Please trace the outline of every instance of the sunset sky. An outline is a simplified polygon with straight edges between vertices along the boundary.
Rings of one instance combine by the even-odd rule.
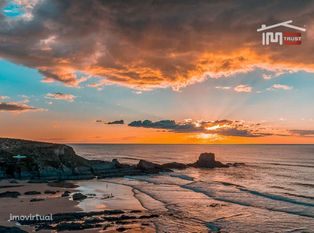
[[[314,143],[314,1],[201,1],[197,0],[151,1],[51,0],[0,0],[0,136],[66,143]],[[293,19],[293,24],[307,29],[302,34],[302,44],[289,46],[272,44],[268,46],[262,46],[261,33],[256,31],[263,24],[270,25]],[[276,30],[286,31],[285,27]]]

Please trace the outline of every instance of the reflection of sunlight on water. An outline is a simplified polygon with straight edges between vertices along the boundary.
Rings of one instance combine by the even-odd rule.
[[[312,175],[314,164],[314,145],[295,146],[243,145],[102,145],[95,147],[86,145],[83,149],[99,158],[120,158],[143,159],[159,163],[176,162],[190,163],[196,161],[200,152],[215,152],[217,160],[225,162],[245,162],[246,166],[211,169],[199,169],[193,168],[157,175],[112,179],[107,181],[117,182],[124,185],[117,185],[106,188],[106,182],[98,181],[91,184],[82,182],[83,192],[90,192],[98,194],[96,200],[88,199],[82,202],[86,209],[101,208],[122,208],[140,205],[133,195],[132,188],[136,190],[136,197],[149,209],[167,211],[162,209],[164,205],[173,215],[166,215],[160,220],[158,227],[165,232],[208,232],[207,226],[213,229],[217,227],[221,228],[223,232],[287,232],[299,229],[304,232],[311,232],[314,227],[314,203],[312,198],[314,194],[314,180]],[[106,200],[101,200],[101,195],[107,194],[112,191],[114,198]],[[216,137],[212,134],[200,134],[207,140]]]

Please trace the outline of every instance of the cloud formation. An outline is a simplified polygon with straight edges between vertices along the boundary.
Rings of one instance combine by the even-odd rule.
[[[123,125],[124,124],[124,120],[120,120],[110,121],[109,122],[102,120],[96,120],[97,123],[101,123],[111,125]]]
[[[274,90],[291,90],[294,88],[291,86],[279,84],[275,84],[269,89]]]
[[[73,102],[75,99],[77,97],[71,94],[67,94],[58,92],[56,93],[50,93],[46,94],[45,98],[50,99],[61,100],[69,102]]]
[[[290,130],[290,133],[293,135],[304,137],[314,137],[314,130],[301,130],[298,129],[294,130]]]
[[[0,102],[0,112],[19,112],[36,111],[40,111],[43,109],[33,107],[23,103],[13,102]]]
[[[113,83],[139,89],[147,89],[170,86],[174,88],[179,88],[209,78],[217,78],[250,71],[258,67],[263,69],[275,71],[305,70],[313,72],[314,67],[310,51],[314,50],[313,33],[303,33],[302,46],[272,46],[266,47],[261,45],[261,35],[255,31],[262,24],[273,24],[293,18],[295,24],[313,28],[314,2],[288,0],[253,2],[248,0],[238,1],[215,1],[191,0],[169,1],[165,0],[149,1],[137,1],[65,0],[61,1],[51,0],[32,0],[29,5],[21,1],[16,1],[27,9],[27,17],[6,18],[0,15],[0,57],[36,69],[43,75],[46,82],[59,81],[72,86],[76,86],[92,77],[96,77],[92,86],[98,87]]]
[[[9,98],[8,96],[0,96],[0,100],[10,99]]]
[[[110,125],[119,124],[124,124],[124,120],[117,120],[115,121],[108,122],[106,123]]]
[[[145,120],[143,121],[134,121],[128,124],[128,126],[133,127],[138,127],[159,129],[163,129],[171,132],[182,133],[196,133],[215,134],[225,136],[253,137],[269,136],[273,134],[264,131],[258,124],[246,124],[240,121],[223,120],[209,121],[194,121],[190,120],[183,122],[178,123],[173,120],[164,120],[153,122],[149,120]]]
[[[218,86],[214,87],[217,89],[224,90],[230,90],[241,93],[241,92],[248,93],[252,92],[253,88],[252,87],[248,85],[241,84],[233,87],[229,86]]]
[[[239,92],[243,92],[248,93],[252,92],[252,87],[248,85],[236,85],[238,86],[234,87],[234,91]]]

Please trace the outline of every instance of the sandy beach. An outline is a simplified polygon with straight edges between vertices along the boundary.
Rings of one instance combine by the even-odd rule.
[[[7,226],[14,226],[15,223],[9,221],[10,217],[10,214],[15,215],[25,215],[34,214],[47,215],[62,212],[69,212],[78,211],[81,209],[76,205],[79,204],[75,201],[72,201],[65,197],[61,197],[62,193],[67,190],[69,191],[73,189],[58,187],[51,187],[44,183],[29,183],[26,181],[14,181],[18,183],[12,183],[11,184],[12,180],[2,180],[0,183],[0,192],[18,192],[22,194],[17,198],[1,198],[0,219],[0,225]],[[22,195],[26,192],[30,192],[31,191],[36,191],[42,194],[30,195]],[[25,226],[21,226],[22,229],[30,231],[32,228]],[[51,191],[51,193],[56,192],[55,194],[45,194],[45,191]],[[41,201],[30,201],[35,199],[39,199]]]
[[[150,223],[143,218],[143,220],[136,221],[137,218],[148,212],[134,196],[132,189],[126,186],[122,185],[98,181],[88,181],[52,183],[30,183],[26,181],[6,180],[0,181],[0,193],[13,192],[17,192],[21,194],[17,198],[9,197],[5,197],[1,198],[0,221],[0,225],[10,227],[17,226],[21,229],[30,232],[34,230],[34,226],[21,225],[13,221],[10,221],[10,215],[37,215],[46,216],[51,214],[81,212],[94,212],[106,210],[123,210],[124,217],[118,221],[114,219],[106,221],[100,226],[95,229],[83,229],[79,232],[115,232],[119,231],[124,232],[155,232],[154,225]],[[82,193],[88,195],[84,201],[73,201],[73,193]],[[65,192],[72,192],[69,196],[62,196]],[[37,232],[52,232],[49,230],[40,230]],[[129,221],[123,222],[124,218]],[[66,229],[62,232],[68,232]],[[76,185],[78,182],[81,186]]]

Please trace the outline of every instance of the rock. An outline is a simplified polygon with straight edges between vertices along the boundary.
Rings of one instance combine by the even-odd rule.
[[[228,167],[228,165],[226,165],[220,162],[215,160],[215,154],[213,153],[201,153],[198,159],[195,163],[191,164],[191,166],[199,168],[207,168],[224,167]]]
[[[81,193],[74,193],[72,197],[74,201],[79,201],[83,200],[87,198],[87,196]]]
[[[61,223],[51,229],[53,229],[58,231],[72,231],[88,229],[97,228],[101,227],[101,225],[99,224],[91,224],[73,223]]]
[[[19,182],[16,180],[12,180],[8,183],[17,184]]]
[[[18,179],[23,178],[28,178],[32,179],[39,178],[65,178],[75,174],[75,168],[84,167],[88,170],[89,168],[89,174],[92,174],[90,168],[88,160],[76,155],[72,147],[65,145],[31,141],[15,139],[0,138],[0,171],[4,171],[6,178],[14,178]],[[22,158],[14,158],[19,155]]]
[[[66,191],[60,196],[63,197],[67,197],[72,193],[70,191]]]
[[[103,217],[104,220],[112,222],[121,221],[129,220],[131,219],[135,219],[138,217],[131,215],[124,215],[124,214],[120,216],[109,216]]]
[[[160,216],[156,214],[152,214],[150,215],[143,215],[138,218],[141,219],[145,219],[156,218]]]
[[[131,210],[130,213],[141,213],[143,211],[139,210]]]
[[[45,199],[38,198],[34,198],[29,201],[32,202],[44,201]]]
[[[110,162],[106,161],[90,160],[84,158],[76,154],[72,147],[66,145],[31,141],[16,139],[0,138],[0,178],[9,179],[28,179],[35,182],[55,180],[59,180],[59,182],[52,183],[48,183],[49,186],[57,185],[63,180],[74,179],[72,180],[99,178],[118,177],[148,174],[156,174],[160,172],[171,172],[171,169],[184,169],[189,167],[204,168],[227,167],[229,166],[220,162],[215,160],[215,155],[212,153],[202,153],[197,162],[190,164],[185,164],[174,162],[161,165],[144,160],[140,160],[137,165],[133,165],[121,164],[118,160],[114,159]],[[230,166],[240,166],[242,163],[236,163]],[[57,188],[62,186],[53,186]]]
[[[0,185],[0,189],[9,188],[23,187],[25,185]]]
[[[103,200],[107,199],[112,198],[114,197],[112,193],[110,194],[104,194],[102,198]]]
[[[47,194],[56,194],[58,192],[50,190],[45,190],[44,193]]]
[[[96,194],[92,193],[85,194],[89,197],[96,197]]]
[[[128,229],[124,227],[120,227],[116,229],[116,231],[121,232],[123,232],[127,230]]]
[[[157,164],[144,160],[140,160],[136,167],[138,169],[147,173],[165,172],[171,172],[171,170],[167,168],[165,168],[161,165]]]
[[[41,194],[41,192],[35,191],[28,191],[23,194],[25,195],[36,195]]]
[[[13,191],[8,191],[0,193],[0,198],[16,198],[21,195],[19,192]]]
[[[27,233],[27,232],[17,227],[12,227],[0,226],[0,232],[3,233]]]
[[[56,182],[48,182],[48,186],[53,187],[68,188],[75,188],[79,187],[78,185],[68,182],[63,181],[60,181]]]
[[[105,230],[112,226],[112,231],[117,232],[122,232],[131,228],[127,228],[127,224],[134,224],[139,225],[144,222],[145,223],[148,219],[160,216],[156,214],[138,215],[137,214],[120,210],[105,210],[103,211],[81,212],[64,213],[54,214],[52,216],[52,221],[25,220],[18,221],[19,224],[24,225],[28,225],[34,227],[36,231],[57,231],[55,232],[64,231],[68,231],[79,232],[85,229],[95,229],[100,230],[99,228]],[[140,211],[143,212],[148,212],[144,211]]]
[[[42,180],[56,180],[79,179],[91,179],[96,177],[120,177],[128,175],[142,175],[144,171],[139,169],[135,166],[119,163],[118,160],[114,159],[110,162],[107,161],[91,160],[86,159],[76,154],[72,147],[66,145],[32,141],[16,139],[0,138],[0,179],[3,178],[27,179],[39,181]],[[150,170],[145,170],[145,173],[164,171],[166,169],[156,166],[156,169]]]
[[[170,162],[172,163],[167,163],[160,165],[164,168],[173,169],[186,169],[188,166],[186,164],[174,162]]]

